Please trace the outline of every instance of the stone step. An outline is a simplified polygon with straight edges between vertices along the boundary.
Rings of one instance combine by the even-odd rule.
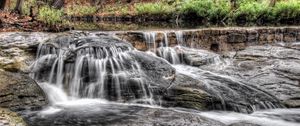
[[[8,120],[2,117],[0,117],[0,126],[9,126],[10,124]]]

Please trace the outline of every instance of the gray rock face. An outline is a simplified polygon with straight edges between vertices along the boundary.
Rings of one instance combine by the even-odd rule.
[[[181,48],[180,52],[183,57],[185,63],[192,66],[199,66],[206,65],[214,63],[215,60],[219,58],[217,54],[204,50],[199,50],[188,48]]]
[[[256,110],[263,109],[282,107],[281,103],[277,99],[277,98],[265,92],[265,91],[250,85],[243,81],[229,76],[216,73],[208,71],[194,67],[183,65],[174,65],[178,73],[175,80],[172,86],[167,90],[171,93],[165,96],[166,100],[170,106],[184,107],[196,109],[201,110],[227,110],[246,113],[251,113]]]
[[[215,68],[207,68],[213,71],[224,75],[228,75],[241,80],[249,85],[254,86],[274,96],[278,99],[283,103],[289,107],[299,107],[300,103],[299,96],[300,98],[299,73],[300,59],[299,55],[300,51],[296,49],[290,47],[274,46],[250,46],[244,50],[237,52],[232,62],[229,66],[224,69],[220,70],[212,70]]]
[[[8,108],[12,110],[17,111],[28,109],[39,109],[47,104],[46,96],[45,95],[41,88],[35,83],[36,82],[26,75],[19,74],[17,73],[13,73],[2,71],[0,71],[0,106],[4,108]]]
[[[96,125],[119,126],[142,126],[140,125],[147,126],[160,125],[164,126],[168,125],[177,126],[181,126],[185,125],[192,126],[225,126],[220,122],[203,117],[194,113],[185,112],[177,111],[169,109],[156,108],[152,108],[137,106],[131,106],[114,104],[100,105],[96,105],[92,106],[92,110],[90,107],[69,107],[54,114],[40,116],[36,116],[33,114],[26,116],[27,123],[31,126],[50,125],[64,125],[68,126],[87,125]]]
[[[0,69],[3,69],[7,71],[11,71],[15,72],[19,71],[24,72],[28,72],[29,65],[33,62],[37,47],[39,43],[45,41],[50,38],[55,36],[55,34],[39,33],[21,33],[14,32],[10,33],[0,33]]]
[[[131,44],[112,36],[102,34],[96,35],[97,37],[89,35],[78,35],[74,34],[67,36],[60,36],[56,38],[48,40],[39,47],[37,61],[33,64],[31,69],[34,74],[34,78],[39,82],[44,82],[53,84],[60,80],[64,88],[64,90],[75,97],[84,98],[104,98],[109,100],[126,102],[147,97],[152,97],[153,93],[153,99],[158,99],[174,78],[175,70],[168,62],[162,59],[134,49]],[[58,62],[62,64],[59,67]],[[61,74],[58,69],[58,68],[60,68]],[[59,77],[56,76],[60,73]]]
[[[199,110],[211,110],[219,108],[220,109],[222,105],[221,100],[205,91],[205,87],[201,81],[195,79],[185,75],[177,73],[175,81],[169,87],[163,97],[162,102],[162,106],[171,107],[178,107],[189,108]]]
[[[174,68],[166,61],[161,59],[162,58],[155,57],[144,52],[137,51],[130,53],[140,64],[141,68],[145,73],[147,77],[149,80],[150,81],[156,85],[159,85],[165,88],[167,88],[171,83],[173,81],[175,73],[176,73]]]
[[[27,126],[27,125],[23,119],[20,115],[7,109],[0,108],[0,125],[3,126]]]

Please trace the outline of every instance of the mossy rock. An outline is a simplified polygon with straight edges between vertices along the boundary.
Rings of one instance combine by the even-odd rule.
[[[7,109],[1,108],[0,109],[0,121],[4,121],[3,120],[9,123],[9,126],[27,126],[26,122],[23,119],[20,115]]]
[[[45,94],[43,91],[36,82],[27,75],[25,74],[8,72],[6,71],[0,70],[0,107],[7,108],[14,111],[21,111],[27,109],[31,109],[29,110],[35,109],[33,110],[38,109],[46,105],[47,105],[47,99]]]

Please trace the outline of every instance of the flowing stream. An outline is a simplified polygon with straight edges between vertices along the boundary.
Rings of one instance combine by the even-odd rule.
[[[148,32],[143,33],[148,50],[146,53],[138,51],[128,43],[123,42],[113,34],[107,35],[85,35],[60,37],[59,39],[52,39],[40,44],[38,49],[35,63],[32,66],[33,74],[30,76],[35,79],[46,93],[51,105],[34,116],[29,118],[33,125],[40,125],[50,123],[54,121],[56,125],[71,125],[76,124],[81,125],[94,125],[98,124],[105,125],[111,124],[116,125],[127,116],[131,118],[133,111],[152,109],[163,111],[173,111],[181,113],[190,113],[213,120],[220,122],[226,125],[232,125],[236,126],[240,125],[283,126],[298,126],[300,122],[300,109],[288,109],[282,104],[271,94],[244,78],[233,72],[234,61],[233,57],[224,58],[219,54],[205,50],[195,49],[189,46],[185,43],[185,39],[181,31],[175,31],[177,46],[170,46],[168,39],[167,32],[162,32],[164,38],[162,42],[156,42],[157,32]],[[220,105],[208,111],[203,111],[173,107],[165,107],[163,99],[163,95],[169,88],[173,88],[178,83],[173,84],[174,78],[178,76],[185,76],[200,83],[203,90],[220,101]],[[152,125],[144,123],[135,125]],[[161,68],[155,68],[161,64]],[[173,125],[182,125],[179,123]],[[210,123],[209,125],[218,125]],[[45,118],[49,118],[48,122]],[[134,122],[126,122],[130,124]]]

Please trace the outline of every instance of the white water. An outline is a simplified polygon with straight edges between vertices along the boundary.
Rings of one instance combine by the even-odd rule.
[[[45,82],[40,83],[41,87],[45,90],[52,105],[48,108],[41,112],[41,114],[53,114],[58,112],[65,108],[78,109],[82,107],[89,107],[104,104],[141,105],[136,103],[150,103],[151,106],[143,105],[145,107],[155,107],[152,93],[146,93],[150,90],[141,78],[136,78],[136,81],[140,84],[143,94],[140,99],[134,99],[129,103],[114,103],[104,100],[105,94],[105,83],[107,83],[105,79],[108,73],[107,66],[111,67],[112,79],[111,83],[115,85],[115,92],[117,99],[116,101],[122,101],[122,97],[121,90],[122,86],[121,81],[126,80],[128,73],[127,69],[124,68],[124,61],[132,60],[126,51],[121,50],[114,48],[106,49],[102,50],[86,49],[78,52],[75,64],[69,68],[68,65],[65,65],[63,60],[64,56],[63,50],[60,50],[57,55],[57,50],[54,48],[49,48],[41,46],[40,48],[45,48],[38,51],[37,62],[41,63],[48,61],[53,58],[56,58],[50,72],[48,80]],[[200,112],[199,115],[219,121],[227,125],[240,122],[244,122],[266,126],[299,126],[299,123],[282,119],[284,117],[273,116],[276,115],[293,114],[300,117],[300,109],[271,109],[273,110],[257,111],[251,114],[246,114],[224,111],[220,111]],[[160,56],[173,64],[179,64],[181,63],[178,51],[184,43],[184,40],[181,32],[176,32],[176,37],[179,45],[175,47],[169,47],[167,36],[167,33],[164,33],[164,41],[160,43],[160,48],[156,48],[156,44],[155,39],[156,33],[151,33],[145,35],[149,37],[145,37],[149,44],[149,47],[153,47],[155,51],[149,50],[149,54]],[[210,74],[223,77],[239,83],[239,81],[232,77],[215,73],[198,68],[185,65],[173,65],[177,72],[188,76],[198,80],[202,80],[206,86],[208,88],[212,90],[222,99],[222,94],[218,94],[219,92],[211,85],[213,80],[207,80],[203,74]],[[206,67],[212,67],[216,70],[228,67],[228,62],[221,61],[220,57],[218,56]],[[86,84],[89,86],[82,88],[86,83],[84,83],[82,77],[84,66],[84,64],[87,64],[89,71],[87,76],[95,76],[96,80]],[[134,60],[129,69],[132,70],[139,74],[143,74],[139,64]],[[66,81],[67,76],[70,76],[68,85],[62,84]],[[224,88],[229,88],[219,83],[213,83]],[[200,50],[195,50],[201,53],[206,56],[206,52]],[[237,95],[234,90],[228,89],[232,92],[227,92]],[[266,105],[266,108],[276,108],[271,105]],[[101,109],[101,107],[93,107],[90,109]],[[64,73],[71,73],[69,75]],[[107,57],[109,54],[111,57]],[[72,67],[75,69],[72,71]],[[94,70],[96,72],[90,72]],[[101,57],[100,59],[96,57]]]
[[[262,126],[300,126],[300,125],[296,120],[292,120],[292,119],[289,121],[282,119],[285,117],[276,117],[276,115],[286,116],[286,114],[290,114],[295,117],[293,118],[298,118],[299,120],[300,113],[300,109],[269,109],[271,110],[257,111],[251,114],[245,114],[233,112],[223,111],[224,112],[220,111],[219,112],[215,111],[207,112],[203,112],[199,113],[199,115],[216,120],[217,120],[227,125],[230,125],[236,123],[241,123],[241,122],[245,123],[256,124]]]
[[[148,51],[150,51],[157,56],[164,58],[172,64],[179,64],[181,63],[180,54],[180,46],[184,45],[183,32],[181,31],[176,31],[175,33],[177,41],[177,45],[179,46],[174,47],[170,47],[169,45],[168,34],[171,32],[163,31],[161,32],[143,32],[145,41],[147,43],[148,47]],[[159,33],[163,34],[163,39],[162,41],[157,43],[156,40],[157,34],[159,34]]]
[[[141,70],[140,65],[136,60],[129,55],[129,53],[137,53],[129,47],[123,48],[114,46],[91,48],[93,47],[88,47],[80,49],[76,52],[75,63],[67,63],[66,59],[68,55],[73,53],[65,47],[61,46],[57,50],[57,47],[52,47],[47,44],[43,44],[39,46],[38,54],[36,62],[32,66],[34,70],[40,65],[47,64],[52,66],[48,74],[36,72],[31,76],[37,80],[48,94],[48,96],[52,104],[65,101],[73,101],[81,98],[106,99],[122,102],[126,100],[123,99],[123,92],[131,93],[131,89],[127,85],[129,77],[127,76],[137,76],[137,78],[132,78],[138,85],[139,90],[143,93],[134,96],[138,96],[131,101],[142,101],[150,104],[154,104],[152,93],[148,86],[140,76],[145,76],[143,71]],[[71,47],[75,50],[75,45],[71,44],[66,46]],[[44,74],[47,76],[40,76],[40,74]],[[62,42],[66,44],[70,42]]]

